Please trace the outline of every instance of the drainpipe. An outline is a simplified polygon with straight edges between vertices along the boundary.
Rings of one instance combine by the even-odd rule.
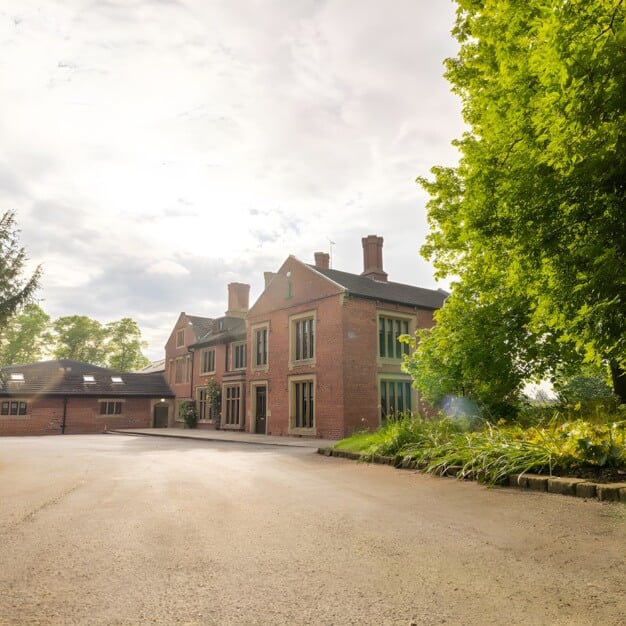
[[[194,373],[195,357],[195,353],[194,348],[188,348],[188,351],[191,355],[191,361],[190,384],[190,398],[195,401],[193,384],[194,382]]]
[[[67,410],[68,398],[64,396],[63,401],[63,412],[61,430],[61,434],[65,433],[66,426]]]

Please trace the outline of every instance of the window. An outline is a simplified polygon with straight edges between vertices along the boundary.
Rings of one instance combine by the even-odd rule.
[[[408,354],[409,350],[409,346],[398,341],[399,337],[409,333],[409,319],[395,318],[380,315],[379,318],[379,356],[383,358],[396,359],[401,359],[403,354]]]
[[[292,347],[293,361],[299,361],[309,360],[314,358],[314,351],[315,335],[314,331],[315,321],[314,317],[307,317],[305,318],[297,319],[292,322],[292,330],[293,336]]]
[[[183,381],[183,358],[177,358],[175,362],[175,378],[174,380],[175,384],[181,384]]]
[[[100,401],[100,415],[120,415],[122,412],[122,401]]]
[[[5,400],[1,402],[0,409],[0,415],[23,416],[27,414],[27,403],[24,401],[11,401]]]
[[[122,377],[120,376],[111,376],[111,379],[112,383],[117,384],[123,384],[124,382]]]
[[[221,394],[218,386],[214,383],[209,383],[208,387],[202,387],[197,390],[198,404],[198,419],[211,422],[219,419],[220,411],[220,403]]]
[[[246,345],[244,341],[240,343],[234,344],[233,349],[233,369],[244,369],[246,366]]]
[[[179,348],[184,346],[185,342],[185,332],[184,328],[179,330],[178,330],[176,334],[176,347]]]
[[[291,417],[290,423],[292,429],[310,429],[314,428],[315,418],[315,380],[311,378],[301,379],[291,380],[290,389],[290,395]]]
[[[238,426],[241,424],[242,408],[242,389],[241,385],[226,385],[224,389],[225,395],[224,418],[222,426]]]
[[[399,380],[381,379],[380,388],[381,421],[390,416],[411,411],[411,383],[406,380]]]
[[[255,347],[254,365],[257,367],[267,366],[268,362],[268,328],[264,327],[254,331],[254,349]]]
[[[211,373],[215,371],[215,349],[208,349],[201,352],[201,373]]]
[[[10,380],[16,382],[23,382],[24,380],[24,374],[22,373],[11,373],[10,376]]]
[[[178,357],[175,361],[175,371],[174,384],[190,383],[191,363],[191,357],[188,355],[184,357]]]
[[[92,375],[83,375],[83,381],[88,384],[92,384],[95,383],[95,377]]]

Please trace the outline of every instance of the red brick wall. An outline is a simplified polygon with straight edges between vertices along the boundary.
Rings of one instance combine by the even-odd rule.
[[[108,429],[123,428],[148,428],[152,426],[152,400],[148,398],[125,398],[123,405],[123,413],[119,415],[100,415],[100,406],[97,399],[83,398],[68,398],[65,434],[84,434],[105,432],[105,425]],[[63,399],[39,397],[33,401],[27,400],[27,415],[18,417],[8,416],[0,416],[0,435],[38,435],[61,434],[61,427],[63,419]]]

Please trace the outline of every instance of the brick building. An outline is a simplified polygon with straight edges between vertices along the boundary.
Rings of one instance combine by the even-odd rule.
[[[0,435],[36,435],[101,433],[108,429],[123,428],[143,428],[167,426],[174,407],[174,395],[161,373],[144,374],[134,373],[124,373],[71,360],[57,360],[0,368]]]
[[[330,269],[328,253],[315,252],[315,264],[306,264],[292,256],[288,257],[278,271],[265,273],[265,288],[253,306],[248,308],[249,286],[238,283],[229,284],[229,306],[225,316],[215,319],[181,315],[166,345],[166,375],[179,400],[195,399],[199,411],[201,428],[227,428],[267,434],[340,438],[358,429],[378,427],[385,416],[398,412],[422,410],[420,398],[401,369],[402,357],[407,348],[396,340],[400,335],[433,325],[433,312],[443,304],[446,293],[387,281],[382,260],[383,239],[374,235],[363,238],[363,272],[359,275]]]

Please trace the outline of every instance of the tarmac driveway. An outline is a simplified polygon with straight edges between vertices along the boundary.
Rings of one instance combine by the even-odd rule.
[[[626,506],[516,490],[488,489],[477,485],[317,455],[313,449],[119,435],[0,438],[0,624],[266,624],[511,624],[622,625],[626,611]]]

